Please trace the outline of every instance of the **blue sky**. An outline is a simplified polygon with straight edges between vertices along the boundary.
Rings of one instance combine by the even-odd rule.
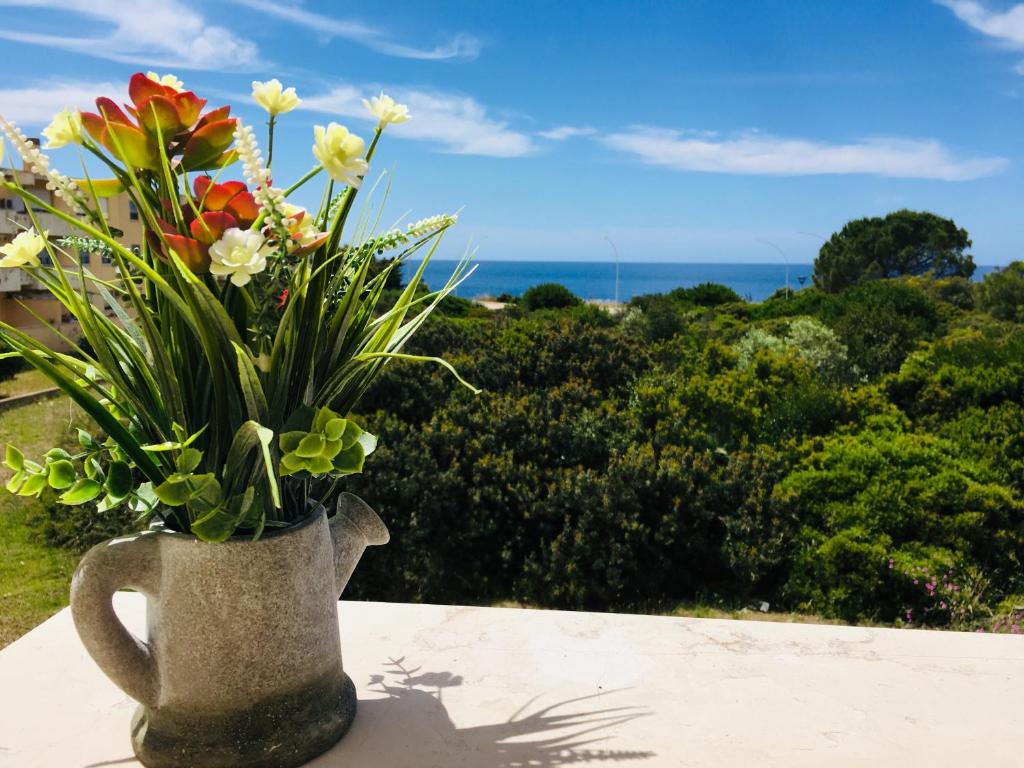
[[[368,138],[373,125],[358,101],[382,88],[410,106],[413,121],[390,128],[373,167],[396,173],[384,220],[464,209],[457,234],[446,243],[453,257],[471,240],[483,259],[608,259],[610,235],[625,259],[639,261],[779,261],[773,242],[795,263],[813,260],[819,241],[849,219],[909,206],[952,217],[972,234],[977,263],[998,265],[1020,257],[1024,214],[1024,6],[985,0],[859,0],[853,3],[790,0],[657,2],[467,0],[463,2],[314,2],[145,0],[0,0],[0,49],[5,66],[0,96],[0,112],[35,133],[60,106],[87,107],[97,93],[118,96],[132,71],[173,72],[212,103],[230,101],[244,120],[258,124],[264,118],[248,99],[251,80],[275,77],[297,88],[304,105],[284,118],[275,150],[275,175],[280,183],[310,168],[311,125],[334,119]],[[54,161],[74,176],[75,154],[59,150]]]

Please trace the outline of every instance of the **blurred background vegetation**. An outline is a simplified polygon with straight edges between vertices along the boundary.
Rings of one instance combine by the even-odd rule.
[[[826,243],[813,288],[778,294],[759,304],[746,303],[727,287],[707,284],[633,299],[617,316],[581,302],[561,286],[540,286],[496,312],[452,297],[414,340],[409,352],[447,357],[483,394],[474,397],[439,368],[393,364],[360,404],[360,418],[380,439],[378,450],[347,486],[379,511],[393,533],[390,545],[366,553],[345,598],[487,604],[507,602],[560,608],[670,612],[680,605],[738,609],[750,604],[844,621],[1018,632],[1024,591],[1024,264],[1014,263],[972,284],[966,233],[939,223],[945,246],[920,236],[926,254],[883,269],[869,259],[851,268]],[[78,550],[131,522],[114,518],[85,524],[86,515],[51,504],[21,510],[38,543]],[[826,267],[843,280],[818,279]]]

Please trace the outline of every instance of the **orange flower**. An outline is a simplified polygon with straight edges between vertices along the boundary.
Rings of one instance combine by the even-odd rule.
[[[227,229],[236,228],[249,229],[259,215],[259,207],[243,182],[236,181],[214,184],[209,176],[198,176],[194,184],[194,200],[201,213],[196,218],[190,207],[183,210],[189,234],[183,234],[167,221],[159,220],[166,249],[157,248],[158,252],[173,250],[192,272],[201,273],[208,271],[211,263],[209,247],[219,239]],[[152,240],[157,246],[163,245],[155,235]]]
[[[159,170],[161,159],[161,147],[169,160],[179,156],[185,170],[203,170],[222,167],[235,159],[235,154],[227,148],[232,143],[235,119],[229,117],[230,108],[226,106],[201,114],[207,102],[191,91],[181,91],[153,80],[138,72],[130,79],[129,92],[132,104],[124,106],[128,114],[111,99],[104,97],[96,99],[97,113],[82,112],[82,124],[90,136],[119,159],[138,169]]]

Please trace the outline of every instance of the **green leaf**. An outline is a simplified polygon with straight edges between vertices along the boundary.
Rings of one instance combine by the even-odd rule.
[[[47,485],[47,473],[29,475],[18,491],[18,496],[37,496]]]
[[[92,479],[81,479],[59,497],[60,503],[71,505],[78,505],[91,501],[101,494],[103,489],[101,484]]]
[[[191,493],[186,503],[190,512],[201,515],[219,506],[221,502],[221,487],[219,482],[212,473],[200,475],[194,475],[189,478],[189,483],[191,487]]]
[[[344,433],[341,438],[342,446],[345,450],[350,447],[356,442],[363,431],[355,422],[350,419],[345,425]]]
[[[325,441],[322,434],[313,433],[307,435],[300,441],[299,445],[295,451],[296,455],[303,458],[313,458],[319,456],[323,453]]]
[[[357,442],[347,449],[340,452],[335,458],[333,464],[333,469],[337,472],[343,475],[353,474],[361,472],[363,468],[365,457],[365,453],[361,444]]]
[[[69,461],[73,458],[70,453],[60,448],[53,448],[44,454],[45,459],[50,461],[65,460]]]
[[[95,449],[96,445],[94,438],[86,431],[82,429],[78,429],[78,440],[81,447],[88,450]]]
[[[48,465],[48,482],[51,488],[61,490],[68,488],[73,485],[77,477],[77,473],[73,464],[67,460],[52,461]]]
[[[242,519],[248,515],[254,496],[254,489],[250,486],[244,493],[231,497],[226,504],[219,504],[205,514],[195,520],[191,526],[191,532],[203,541],[214,542],[226,541],[237,528]]]
[[[323,433],[328,441],[342,441],[342,447],[346,447],[346,442],[343,437],[351,427],[358,429],[352,422],[339,418],[335,418],[328,421],[324,428]]]
[[[202,452],[193,448],[184,448],[176,459],[176,467],[179,473],[186,474],[193,472],[199,465],[203,456]]]
[[[208,542],[220,542],[229,538],[235,527],[237,521],[223,505],[217,505],[191,523],[191,533],[201,540]]]
[[[10,493],[14,494],[19,490],[26,477],[26,473],[23,471],[18,471],[9,479],[5,485],[6,490]]]
[[[295,451],[302,439],[307,433],[303,431],[290,431],[279,436],[279,445],[283,453],[291,453]]]
[[[187,477],[177,474],[173,474],[165,481],[153,489],[155,495],[160,502],[169,506],[181,506],[187,501],[191,494],[191,488]]]
[[[127,463],[121,462],[112,462],[107,470],[106,487],[109,495],[118,500],[123,499],[131,491],[133,483],[131,468]]]
[[[9,443],[6,445],[5,460],[5,464],[8,468],[17,473],[23,470],[24,466],[24,456],[16,447]]]

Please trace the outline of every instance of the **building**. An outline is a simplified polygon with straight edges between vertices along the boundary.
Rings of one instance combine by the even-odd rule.
[[[0,320],[15,327],[57,349],[66,349],[66,345],[46,325],[51,324],[70,339],[77,339],[80,334],[75,321],[41,285],[19,269],[1,269],[0,274]],[[142,241],[143,232],[137,209],[126,194],[99,200],[110,226],[123,232],[122,241],[130,247],[139,245]],[[33,225],[25,204],[18,196],[0,189],[0,245],[8,243],[18,234]],[[37,197],[59,209],[67,211],[67,206],[46,187],[46,178],[23,166],[21,170],[4,169],[5,178],[12,181],[15,174],[19,183]],[[54,242],[67,235],[81,234],[53,215],[40,210],[33,210],[40,225]],[[79,255],[88,271],[102,279],[115,278],[115,269],[108,257],[94,253],[85,253]],[[92,290],[93,303],[99,306],[102,301],[98,291]],[[45,262],[49,258],[44,254],[40,258]]]

